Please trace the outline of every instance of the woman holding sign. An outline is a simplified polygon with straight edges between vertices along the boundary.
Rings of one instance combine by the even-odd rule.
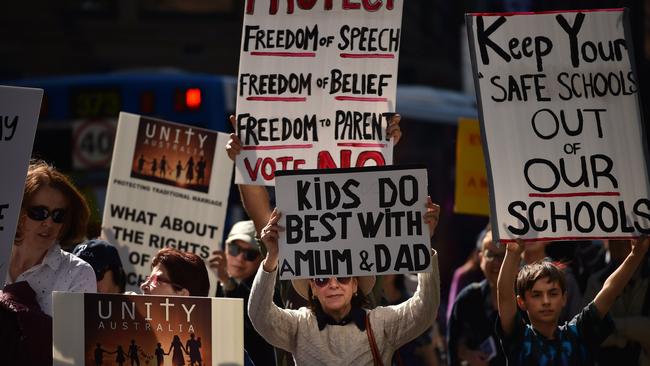
[[[276,208],[261,233],[261,238],[268,251],[265,259],[254,281],[249,302],[249,316],[257,331],[270,343],[292,353],[297,365],[334,364],[377,365],[390,365],[393,354],[399,347],[418,336],[432,325],[436,315],[440,296],[437,253],[432,251],[432,272],[418,274],[418,289],[413,297],[399,305],[376,308],[372,310],[364,309],[365,297],[371,290],[375,281],[375,276],[357,277],[334,277],[292,281],[295,290],[310,302],[310,307],[297,310],[280,309],[272,301],[278,263],[278,241],[280,228],[278,224],[281,215]],[[429,226],[431,237],[438,222],[440,208],[428,198],[424,220]]]

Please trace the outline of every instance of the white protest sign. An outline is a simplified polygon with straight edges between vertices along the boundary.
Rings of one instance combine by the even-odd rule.
[[[145,365],[181,364],[180,360],[185,360],[190,364],[215,365],[243,365],[243,299],[195,297],[102,294],[53,292],[53,365],[112,365],[125,363],[129,360]]]
[[[127,274],[127,290],[138,290],[138,286],[151,271],[151,259],[161,248],[171,247],[197,254],[206,261],[213,250],[220,248],[227,205],[232,171],[232,162],[224,151],[228,135],[190,126],[148,118],[122,112],[119,119],[102,224],[102,236],[117,247]],[[216,290],[216,276],[209,270],[212,294]]]
[[[402,2],[388,1],[304,1],[246,0],[239,70],[235,131],[244,145],[242,153],[236,158],[235,183],[273,185],[275,170],[317,169],[391,165],[393,142],[384,133],[395,107],[398,59],[400,45]]]
[[[4,284],[17,226],[25,184],[25,179],[31,154],[43,93],[43,89],[36,89],[0,86],[0,166],[2,170],[2,178],[0,184],[0,285]]]
[[[557,240],[612,238],[627,239],[650,233],[650,193],[646,161],[645,135],[640,114],[637,77],[631,65],[632,58],[626,11],[620,9],[529,14],[474,14],[466,16],[478,99],[480,103],[481,130],[489,175],[492,218],[495,239],[510,241],[515,238]]]
[[[277,175],[276,194],[277,207],[282,214],[280,225],[286,229],[280,233],[279,248],[279,263],[280,279],[286,279],[338,276],[364,276],[368,275],[422,272],[430,270],[430,239],[427,225],[422,218],[426,212],[427,186],[427,173],[425,168],[386,166],[378,167],[325,170],[279,171]]]

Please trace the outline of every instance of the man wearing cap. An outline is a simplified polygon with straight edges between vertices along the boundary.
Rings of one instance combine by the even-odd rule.
[[[252,325],[247,313],[248,301],[253,280],[262,260],[259,242],[256,238],[256,230],[252,220],[237,222],[231,229],[226,240],[226,251],[218,250],[213,251],[212,256],[209,261],[210,268],[216,273],[220,283],[216,296],[223,297],[240,298],[244,299],[244,347],[256,366],[265,365],[276,365],[275,349],[258,334]],[[282,302],[278,291],[275,291],[274,302],[281,307]]]
[[[109,243],[103,240],[97,239],[92,239],[76,246],[73,252],[76,256],[90,264],[95,272],[97,284],[97,293],[125,293],[126,275],[121,262],[117,249]]]

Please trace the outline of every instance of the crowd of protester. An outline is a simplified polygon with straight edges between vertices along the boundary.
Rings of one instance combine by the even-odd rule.
[[[241,200],[251,220],[236,223],[229,232],[223,250],[215,250],[207,263],[220,282],[216,296],[235,297],[245,299],[244,342],[247,364],[264,365],[316,364],[417,365],[506,365],[506,358],[515,364],[545,364],[650,365],[650,264],[647,238],[631,241],[617,240],[579,244],[540,242],[495,242],[489,225],[479,233],[466,262],[454,272],[452,284],[440,284],[437,253],[455,249],[433,241],[432,272],[416,276],[354,277],[325,278],[276,282],[280,212],[272,209],[266,187],[240,185]],[[116,249],[101,239],[84,240],[89,214],[87,202],[67,177],[42,160],[30,162],[18,226],[0,303],[0,343],[5,364],[51,364],[52,291],[125,293],[125,272]],[[211,296],[206,263],[197,256],[166,247],[153,258],[151,274],[141,286],[143,294],[187,296]],[[440,208],[428,200],[424,217],[432,236],[439,219]],[[233,134],[226,148],[232,159],[242,150],[240,140]],[[389,135],[400,140],[399,115],[389,126]],[[449,288],[447,304],[439,311],[441,287]]]

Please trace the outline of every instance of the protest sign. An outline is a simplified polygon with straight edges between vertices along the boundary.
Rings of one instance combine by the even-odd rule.
[[[421,272],[430,271],[430,239],[427,225],[423,222],[423,216],[426,212],[427,184],[427,170],[419,167],[384,166],[378,167],[325,170],[277,171],[276,198],[277,206],[282,214],[280,225],[286,229],[280,233],[279,246],[279,263],[280,279],[286,279],[337,276],[363,276],[367,275]]]
[[[43,93],[43,89],[36,89],[0,86],[0,167],[2,171],[2,179],[0,185],[0,283],[4,285],[17,226],[25,184],[25,179],[31,154]]]
[[[235,131],[244,145],[242,153],[236,158],[235,183],[273,185],[275,170],[315,169],[391,165],[393,141],[384,133],[395,107],[398,59],[400,45],[402,2],[386,1],[349,1],[337,2],[258,0],[247,0],[245,9],[239,70]]]
[[[477,119],[460,118],[458,121],[458,127],[456,145],[456,170],[455,191],[454,212],[460,214],[469,214],[474,215],[489,216],[488,187],[484,156],[482,149],[479,123]]]
[[[650,232],[650,196],[643,126],[639,107],[638,78],[632,66],[632,42],[629,36],[627,11],[622,9],[510,14],[471,14],[466,17],[478,100],[480,107],[481,130],[489,180],[494,240],[511,241],[518,237],[527,240],[565,240],[611,238],[630,239]]]
[[[53,292],[53,365],[140,364],[144,365],[185,364],[178,360],[186,360],[189,364],[216,365],[243,365],[243,300],[219,298],[106,294],[93,294]]]
[[[171,247],[197,254],[206,261],[213,250],[220,248],[228,199],[232,166],[232,162],[224,151],[228,135],[195,127],[163,121],[121,112],[119,120],[102,223],[102,236],[117,247],[127,274],[127,290],[138,291],[138,286],[150,272],[152,258],[162,248]],[[212,294],[216,290],[216,276],[209,270]]]

